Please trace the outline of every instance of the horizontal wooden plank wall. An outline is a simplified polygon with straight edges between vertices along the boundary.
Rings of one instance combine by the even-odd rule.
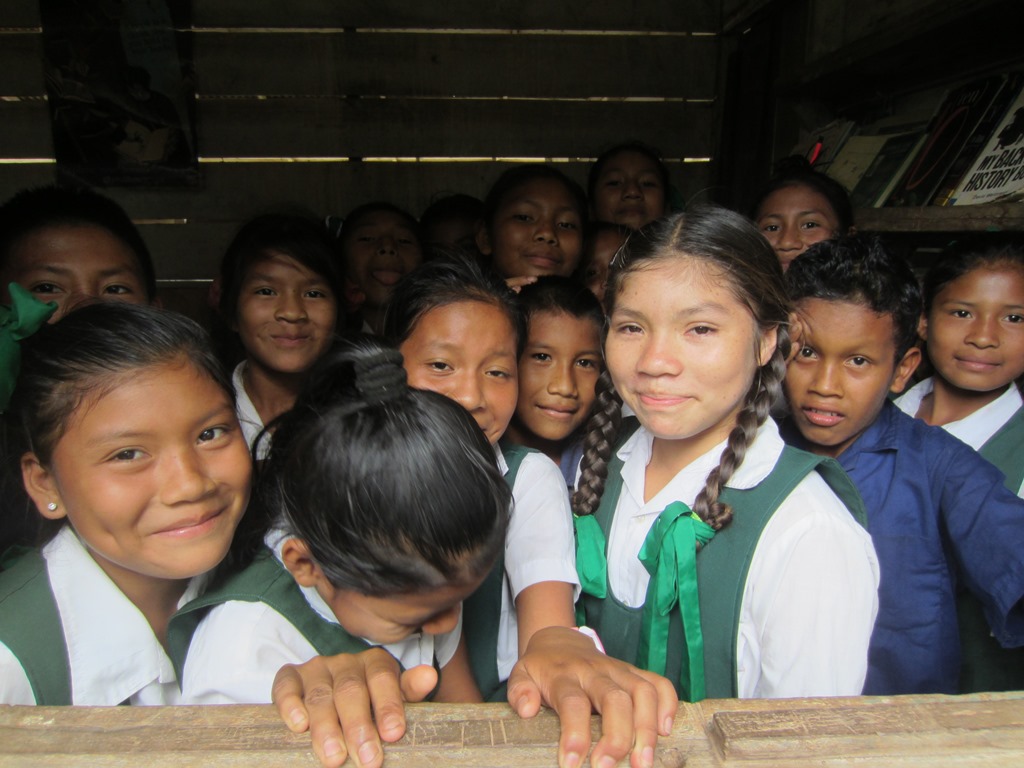
[[[502,169],[524,158],[549,159],[582,183],[591,158],[614,142],[636,138],[661,149],[684,200],[702,199],[710,186],[717,135],[720,0],[522,3],[457,0],[440,5],[396,0],[375,3],[296,0],[284,3],[221,0],[215,3],[194,3],[192,38],[197,95],[197,130],[204,183],[201,189],[104,189],[138,221],[157,261],[158,276],[165,280],[208,278],[214,274],[220,255],[237,227],[253,214],[287,205],[336,215],[371,199],[388,199],[418,215],[436,197],[456,191],[482,196]],[[5,0],[0,7],[0,200],[24,187],[51,182],[55,175],[48,109],[45,101],[38,0]]]

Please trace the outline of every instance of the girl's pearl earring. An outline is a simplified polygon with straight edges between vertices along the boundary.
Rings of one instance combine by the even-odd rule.
[[[59,505],[55,502],[51,502],[47,504],[47,509],[52,512],[57,510],[58,506]]]

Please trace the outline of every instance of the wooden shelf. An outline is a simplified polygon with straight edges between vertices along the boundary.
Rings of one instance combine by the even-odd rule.
[[[1024,231],[1024,203],[1007,203],[986,205],[942,207],[934,206],[907,208],[869,208],[855,210],[855,219],[858,229],[865,231],[911,233]]]

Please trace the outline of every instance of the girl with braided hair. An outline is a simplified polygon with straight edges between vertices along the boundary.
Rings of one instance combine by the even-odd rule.
[[[438,700],[461,701],[479,699],[461,644],[461,601],[478,587],[502,549],[511,494],[495,464],[493,451],[471,416],[447,397],[408,387],[400,353],[372,337],[360,335],[337,345],[314,366],[294,408],[273,423],[274,435],[265,466],[258,473],[252,506],[228,560],[227,575],[217,579],[203,597],[178,611],[169,630],[169,647],[181,674],[183,700],[192,703],[269,703],[275,673],[285,664],[305,662],[317,655],[357,654],[380,645],[406,668],[438,665]]]
[[[790,341],[787,325],[790,311],[777,258],[755,227],[738,214],[713,207],[670,217],[633,237],[611,266],[607,294],[606,365],[585,440],[580,480],[573,501],[577,540],[577,564],[584,592],[577,609],[602,638],[608,653],[673,680],[681,698],[772,697],[859,694],[864,683],[869,639],[877,607],[878,566],[869,536],[859,523],[864,509],[850,481],[834,462],[785,448],[769,412],[780,395]],[[621,418],[623,402],[639,422]]]

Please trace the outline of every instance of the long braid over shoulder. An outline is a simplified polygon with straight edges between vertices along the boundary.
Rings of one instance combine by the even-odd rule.
[[[580,479],[572,500],[573,512],[577,515],[592,515],[599,505],[608,473],[608,466],[616,438],[622,422],[622,402],[614,387],[607,369],[600,375],[595,388],[595,401],[586,425]]]
[[[709,474],[704,487],[694,502],[694,512],[717,531],[729,524],[732,518],[732,509],[719,500],[722,489],[742,463],[748,447],[753,441],[759,428],[769,416],[773,405],[782,398],[782,386],[786,371],[786,357],[791,345],[788,328],[779,326],[777,347],[767,364],[760,368],[737,417],[737,423],[730,433],[718,466]]]
[[[614,314],[616,298],[629,274],[670,261],[690,262],[716,283],[729,288],[739,303],[748,310],[756,326],[754,356],[764,363],[756,370],[718,465],[709,475],[694,504],[694,512],[717,530],[729,525],[733,511],[718,499],[726,484],[740,466],[747,451],[775,403],[781,399],[787,359],[791,344],[788,328],[791,309],[784,286],[781,268],[772,248],[749,220],[737,213],[718,207],[704,207],[666,217],[633,235],[611,264],[606,299],[608,317]],[[608,462],[621,419],[621,400],[613,388],[600,390],[593,414],[588,422],[580,484],[574,498],[574,513],[590,514],[597,509],[607,476]]]

